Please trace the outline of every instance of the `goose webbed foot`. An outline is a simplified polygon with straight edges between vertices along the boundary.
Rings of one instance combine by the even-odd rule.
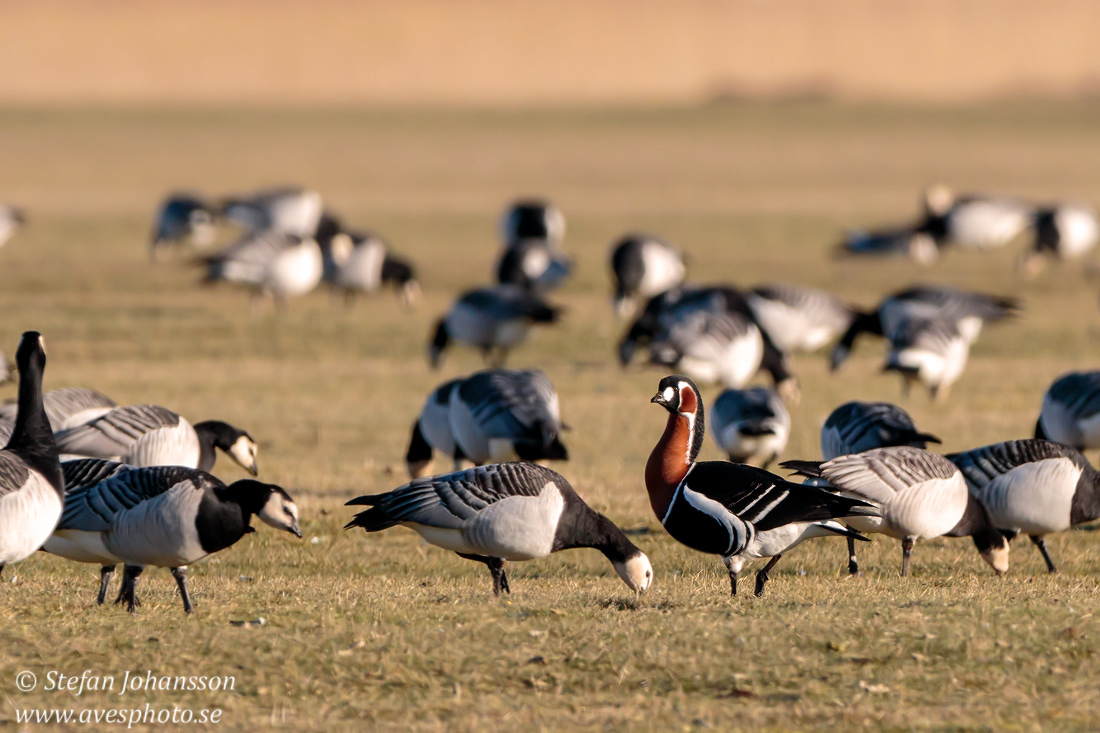
[[[1045,541],[1045,537],[1041,536],[1031,535],[1030,538],[1033,543],[1040,551],[1047,566],[1048,572],[1052,574],[1058,574],[1058,569],[1053,562],[1049,554],[1047,546]]]
[[[761,597],[764,592],[765,585],[769,579],[769,572],[778,562],[781,558],[783,554],[778,554],[771,558],[771,560],[757,573],[754,593],[756,597]]]
[[[172,575],[175,579],[177,583],[183,603],[185,613],[189,614],[193,612],[193,608],[187,587],[186,579],[187,571],[187,567],[176,567],[170,569]]]
[[[116,565],[102,565],[100,573],[100,584],[97,599],[97,605],[103,605],[105,601],[110,582],[116,568]]]

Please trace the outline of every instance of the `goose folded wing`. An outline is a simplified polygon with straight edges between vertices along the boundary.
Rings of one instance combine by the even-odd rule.
[[[930,481],[950,479],[957,475],[957,469],[951,462],[941,456],[920,449],[903,446],[877,449],[857,454],[838,457],[820,466],[822,476],[833,486],[873,502],[884,503],[890,500],[899,492],[911,486]]]
[[[946,456],[963,474],[968,484],[980,487],[1019,466],[1047,459],[1067,457],[1078,463],[1083,460],[1078,452],[1060,444],[1042,440],[1027,439],[1002,442],[971,450]]]
[[[196,489],[203,489],[207,484],[220,485],[216,480],[194,469],[171,466],[136,468],[112,462],[102,462],[109,465],[88,468],[83,484],[68,487],[61,519],[57,530],[72,529],[86,531],[105,531],[110,528],[115,517],[120,513],[158,496],[181,484],[190,482]],[[93,481],[96,473],[107,473],[113,469],[114,473],[97,482]]]
[[[126,454],[137,440],[150,431],[180,425],[179,415],[165,408],[153,405],[140,405],[116,409],[89,423],[54,434],[59,453],[104,458],[109,458]]]
[[[558,399],[545,375],[538,371],[522,372],[493,371],[475,375],[469,378],[459,386],[458,396],[468,407],[488,435],[508,435],[515,436],[529,434],[540,439],[543,426],[556,424],[558,420]]]
[[[79,388],[65,388],[49,392],[44,397],[44,407],[51,425],[56,426],[60,425],[68,418],[81,411],[103,408],[112,409],[117,407],[116,403],[109,397],[93,389]]]

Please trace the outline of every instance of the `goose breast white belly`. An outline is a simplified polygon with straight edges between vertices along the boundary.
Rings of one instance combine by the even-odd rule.
[[[1040,460],[1017,467],[972,492],[988,509],[995,525],[1002,529],[1015,529],[1031,534],[1043,534],[1068,529],[1071,525],[1071,506],[1082,471],[1069,459],[1064,457]]]
[[[455,441],[469,460],[479,464],[487,462],[490,456],[489,440],[472,412],[466,404],[453,393],[449,410],[450,429]]]
[[[1029,215],[1023,207],[1008,202],[998,201],[972,201],[958,206],[948,218],[948,237],[963,248],[982,250],[1003,246],[1023,231],[1029,225]]]
[[[1059,247],[1058,254],[1065,258],[1075,258],[1083,256],[1095,247],[1100,236],[1100,230],[1095,213],[1089,209],[1079,206],[1062,206],[1055,215],[1059,234]]]
[[[315,288],[320,281],[323,273],[323,259],[319,248],[314,240],[305,240],[301,244],[286,249],[278,253],[270,264],[262,288],[279,296],[294,296],[306,294]]]
[[[195,522],[203,492],[194,488],[190,482],[184,482],[153,498],[116,515],[104,539],[104,545],[110,553],[128,563],[164,567],[177,567],[194,563],[208,554],[201,546]]]
[[[77,562],[105,564],[113,564],[123,561],[107,549],[104,540],[104,533],[69,529],[56,531],[46,542],[43,549],[52,554]]]
[[[128,453],[120,458],[121,462],[137,467],[160,466],[183,466],[197,469],[200,455],[200,447],[197,435],[191,424],[181,417],[178,426],[155,429],[145,434],[133,445]]]
[[[734,388],[743,386],[755,375],[759,368],[763,354],[763,341],[759,330],[755,327],[743,336],[734,339],[730,342],[720,363],[722,368],[722,378],[726,385]]]
[[[494,503],[463,524],[461,532],[464,539],[483,554],[508,560],[526,560],[548,556],[552,550],[558,523],[564,508],[564,500],[558,488],[552,483],[547,483],[537,497],[519,496],[510,496]]]
[[[926,539],[942,536],[958,524],[966,510],[968,499],[966,483],[960,473],[946,479],[932,479],[905,487],[883,506],[884,532],[900,539],[909,536]]]
[[[21,489],[0,496],[0,565],[17,562],[28,557],[42,547],[57,526],[62,510],[62,501],[56,490],[38,473],[30,471]]]

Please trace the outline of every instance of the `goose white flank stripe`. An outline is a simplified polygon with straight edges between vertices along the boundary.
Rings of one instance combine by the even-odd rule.
[[[786,447],[791,425],[790,416],[778,394],[770,388],[759,387],[745,390],[725,390],[716,400],[711,411],[712,435],[716,444],[732,461],[737,463],[758,462],[764,469],[774,462]]]
[[[669,414],[664,433],[651,453],[645,469],[645,485],[654,514],[673,538],[692,549],[722,557],[729,573],[732,594],[736,594],[738,564],[731,560],[750,552],[749,558],[767,556],[762,544],[754,544],[761,535],[792,525],[819,522],[852,515],[877,516],[865,501],[835,495],[813,487],[792,483],[759,468],[726,462],[696,462],[705,434],[705,414],[701,396],[695,384],[687,377],[675,375],[662,379],[651,401],[665,408]],[[770,551],[787,540],[794,546],[800,531],[789,530],[766,539]],[[777,549],[772,561],[757,575],[756,594],[761,596],[770,570],[781,557],[782,551]]]
[[[38,332],[24,332],[16,354],[16,360],[20,376],[18,413],[10,436],[0,454],[0,574],[5,565],[21,561],[38,550],[55,529],[61,515],[64,487],[58,453],[43,405],[42,384],[46,358],[44,341]]]
[[[1048,390],[1043,399],[1040,416],[1037,422],[1034,437],[1068,445],[1079,451],[1100,448],[1100,371],[1068,373],[1056,380]]]
[[[884,370],[898,372],[902,377],[903,391],[907,396],[911,383],[919,381],[928,388],[933,399],[945,402],[951,386],[962,374],[968,358],[970,343],[960,331],[955,322],[943,319],[919,319],[915,318],[901,322],[892,336]]]
[[[1008,571],[1008,545],[983,506],[970,495],[962,473],[946,458],[924,450],[908,446],[893,446],[840,457],[825,462],[811,461],[786,461],[781,466],[812,478],[822,478],[843,495],[864,500],[875,506],[880,516],[875,518],[849,517],[844,520],[854,529],[864,533],[878,533],[902,540],[901,576],[908,575],[911,554],[916,540],[947,536],[953,537],[970,536],[982,557],[999,575]],[[849,569],[853,575],[860,571],[851,545]]]
[[[512,348],[523,342],[530,327],[537,324],[552,324],[559,319],[559,310],[538,297],[515,286],[506,285],[468,291],[458,298],[447,313],[436,323],[429,349],[429,363],[434,368],[439,368],[444,353],[452,341],[458,341],[479,349],[490,366],[502,366]]]
[[[372,507],[356,515],[346,528],[360,527],[372,533],[400,525],[414,530],[428,543],[456,553],[461,557],[486,564],[492,576],[494,595],[510,591],[503,563],[537,559],[562,550],[584,547],[596,548],[606,556],[624,582],[635,592],[646,591],[654,578],[649,560],[608,518],[590,509],[561,475],[541,466],[525,463],[491,464],[459,472],[415,480],[386,494],[362,496],[349,501],[347,505]]]
[[[643,234],[630,234],[620,239],[613,245],[610,259],[613,284],[613,303],[616,313],[623,318],[632,315],[637,297],[648,298],[680,285],[685,275],[686,267],[682,253],[673,245],[659,238]]]
[[[1045,543],[1045,535],[1065,530],[1100,517],[1100,475],[1079,452],[1070,447],[1044,440],[1029,439],[1003,442],[948,456],[962,472],[973,495],[987,507],[997,528],[1012,534],[1025,532],[1041,552],[1050,573],[1058,572]]]
[[[746,293],[745,297],[755,316],[756,321],[769,336],[778,349],[784,352],[813,352],[834,341],[846,331],[858,313],[834,295],[823,291],[785,284],[771,284],[756,287]]]
[[[890,403],[853,401],[840,406],[830,414],[821,431],[821,448],[824,459],[828,461],[839,456],[860,453],[876,448],[907,445],[918,448],[926,448],[928,443],[941,443],[940,439],[933,434],[920,432],[908,412],[896,405]]]
[[[145,566],[169,567],[177,583],[186,613],[193,611],[186,581],[187,566],[233,545],[253,529],[249,524],[253,514],[270,526],[301,536],[295,502],[281,487],[247,479],[228,485],[203,471],[176,466],[138,468],[96,458],[64,463],[66,486],[64,512],[53,536],[46,543],[43,550],[71,560],[102,565],[98,602],[102,604],[115,563],[126,563],[123,585],[116,603],[125,603],[132,613],[140,604],[136,595],[136,582]]]

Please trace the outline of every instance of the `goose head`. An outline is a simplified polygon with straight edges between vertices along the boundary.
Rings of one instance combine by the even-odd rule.
[[[645,592],[651,585],[653,578],[653,569],[647,556],[639,551],[622,562],[614,562],[613,566],[620,577],[628,586],[637,593]]]
[[[258,447],[253,438],[245,431],[223,421],[212,420],[195,423],[194,427],[200,438],[208,440],[215,447],[226,453],[239,465],[254,476],[258,475],[257,455]]]
[[[39,332],[33,331],[27,331],[22,336],[16,355],[16,361],[20,374],[27,374],[33,370],[39,373],[44,369],[46,361],[46,349],[44,337]]]
[[[298,510],[294,501],[285,490],[275,484],[266,484],[249,479],[245,479],[234,483],[230,488],[237,491],[243,490],[254,495],[259,507],[255,512],[259,519],[273,528],[289,532],[300,538],[302,534],[299,528]]]

